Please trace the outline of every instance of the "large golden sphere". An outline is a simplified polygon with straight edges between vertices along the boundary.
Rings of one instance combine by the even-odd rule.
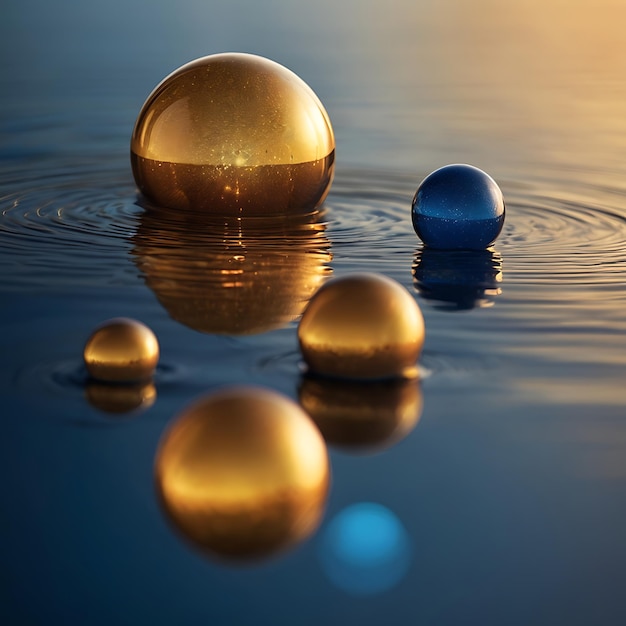
[[[199,332],[238,335],[259,333],[284,326],[300,316],[309,299],[330,273],[330,243],[325,233],[325,226],[318,213],[288,217],[208,219],[151,207],[141,215],[138,230],[133,239],[133,257],[146,283],[172,318]]]
[[[380,381],[358,381],[304,376],[299,389],[299,399],[302,406],[319,428],[327,443],[353,452],[374,453],[391,447],[408,435],[416,426],[421,416],[423,403],[419,378],[399,379]]]
[[[301,319],[298,330],[298,338],[304,359],[312,371],[321,374],[346,378],[388,378],[413,376],[417,375],[416,362],[424,343],[424,324],[421,312],[416,302],[406,289],[394,280],[379,274],[363,273],[336,278],[325,283],[311,299]]]
[[[332,182],[334,167],[335,142],[330,120],[323,106],[311,88],[292,72],[275,62],[252,54],[228,53],[204,57],[184,65],[164,79],[147,99],[138,117],[131,139],[131,160],[134,177],[142,193],[157,204],[177,209],[207,211],[218,214],[261,215],[309,211],[322,202]]]
[[[243,559],[265,556],[305,539],[317,528],[323,513],[329,482],[329,465],[326,447],[322,437],[313,423],[297,404],[276,392],[254,387],[233,387],[208,395],[185,410],[174,422],[162,438],[156,458],[156,483],[164,509],[174,524],[193,544],[212,555],[228,558]]]
[[[135,320],[127,318],[114,318],[105,322],[95,329],[87,341],[84,350],[84,361],[89,374],[95,379],[111,382],[130,382],[148,379],[153,375],[159,359],[159,345],[154,333],[145,325]]]

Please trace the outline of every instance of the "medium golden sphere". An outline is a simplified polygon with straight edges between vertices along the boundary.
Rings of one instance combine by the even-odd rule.
[[[299,389],[299,399],[302,406],[319,428],[327,443],[355,452],[373,453],[389,448],[407,436],[415,427],[421,417],[423,402],[419,379],[415,378],[368,382],[304,376]]]
[[[325,443],[315,425],[296,403],[273,391],[248,386],[229,388],[203,397],[181,413],[163,436],[156,457],[155,467],[157,488],[165,511],[176,527],[196,546],[212,555],[228,558],[242,559],[266,556],[306,538],[317,528],[322,516],[329,484],[329,463]]]
[[[157,204],[176,209],[206,211],[218,214],[262,215],[309,211],[321,203],[329,190],[334,172],[335,140],[330,120],[323,106],[311,88],[292,72],[275,62],[252,54],[228,53],[203,57],[181,67],[164,79],[149,96],[139,114],[131,139],[131,162],[135,179],[142,193]]]
[[[394,280],[379,274],[363,273],[349,275],[333,279],[324,284],[311,299],[303,315],[298,328],[298,338],[304,359],[312,371],[321,374],[345,378],[376,378],[413,377],[417,374],[416,363],[424,343],[424,324],[421,312],[416,302],[406,289]]]
[[[148,379],[153,375],[159,359],[159,345],[154,333],[146,326],[138,321],[127,318],[115,318],[105,322],[95,329],[87,341],[84,350],[84,361],[89,374],[95,379],[112,382],[130,382]]]

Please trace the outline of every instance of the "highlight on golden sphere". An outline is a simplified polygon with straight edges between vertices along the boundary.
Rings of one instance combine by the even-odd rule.
[[[424,343],[424,321],[417,303],[404,287],[392,279],[379,274],[359,273],[332,279],[324,284],[311,299],[301,319],[298,330],[298,338],[304,359],[311,370],[319,374],[344,378],[379,379],[401,377],[415,377],[417,373],[416,363]]]
[[[159,346],[155,334],[145,325],[133,319],[120,317],[108,320],[95,329],[87,341],[84,350],[84,361],[89,374],[97,380],[112,382],[130,382],[148,379],[154,374],[159,358]]]
[[[140,216],[138,229],[133,238],[133,258],[147,285],[173,319],[199,332],[232,335],[255,334],[282,327],[299,318],[309,299],[330,273],[331,251],[321,213],[286,217],[209,219],[199,215],[191,216],[152,207]]]
[[[106,413],[114,415],[135,414],[151,407],[155,402],[157,394],[156,388],[152,382],[143,382],[132,384],[115,384],[96,381],[89,381],[86,385],[85,394],[88,401],[92,406]]]
[[[303,377],[299,389],[299,402],[319,428],[327,443],[353,452],[366,453],[376,453],[391,447],[407,436],[416,426],[422,414],[423,400],[420,382],[418,378],[366,382],[307,376]]]
[[[250,386],[228,388],[203,397],[182,412],[162,437],[155,461],[156,484],[161,503],[169,519],[193,545],[210,555],[223,558],[244,560],[264,557],[304,540],[318,527],[325,506],[330,476],[327,450],[323,438],[314,424],[295,402],[273,391]]]
[[[143,194],[157,204],[176,209],[236,215],[263,215],[310,211],[323,201],[331,185],[334,172],[335,140],[328,114],[311,88],[295,74],[278,63],[253,54],[225,53],[200,58],[184,65],[165,78],[149,96],[139,114],[131,139],[131,163],[136,183]]]

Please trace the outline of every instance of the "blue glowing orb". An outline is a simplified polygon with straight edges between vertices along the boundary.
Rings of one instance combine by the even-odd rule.
[[[405,576],[411,561],[411,543],[407,532],[396,516],[384,506],[373,503],[360,503],[345,508],[327,526],[321,538],[319,555],[324,570],[329,579],[340,589],[358,595],[368,595],[383,592],[395,586]]]
[[[505,215],[505,207],[502,193],[498,185],[488,174],[473,166],[462,164],[455,164],[443,167],[434,171],[422,181],[414,197],[412,205],[412,221],[416,233],[427,247],[439,249],[457,249],[480,250],[487,248],[495,241],[502,229]]]

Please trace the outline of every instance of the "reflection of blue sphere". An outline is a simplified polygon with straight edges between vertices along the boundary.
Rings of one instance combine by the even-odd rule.
[[[412,205],[412,220],[415,231],[427,247],[442,249],[484,249],[493,243],[498,236],[504,223],[505,207],[502,193],[496,182],[483,171],[470,165],[456,164],[443,167],[433,172],[422,181],[415,195]]]
[[[321,540],[320,557],[324,569],[329,578],[337,587],[354,594],[365,595],[386,591],[398,583],[407,572],[411,559],[410,540],[408,534],[396,516],[384,506],[372,503],[360,503],[346,508],[335,517],[326,528]]]
[[[501,255],[496,250],[440,250],[424,247],[416,252],[413,270],[414,285],[423,298],[436,302],[436,308],[451,310],[467,310],[492,304],[495,297],[500,294],[503,277],[503,265]]]

